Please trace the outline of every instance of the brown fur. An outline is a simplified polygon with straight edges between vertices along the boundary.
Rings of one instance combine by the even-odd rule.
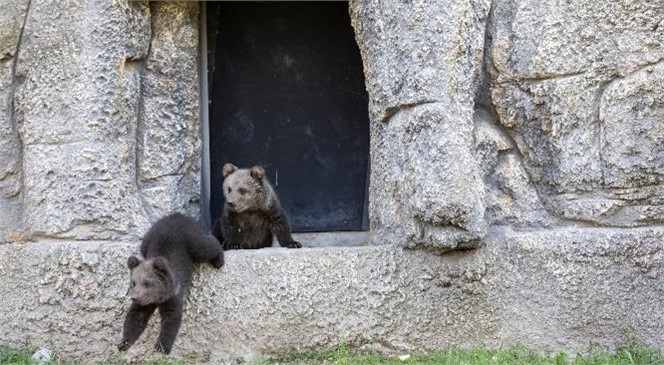
[[[281,246],[291,248],[300,248],[301,244],[292,238],[290,226],[286,215],[273,189],[265,176],[265,170],[259,166],[255,166],[250,169],[239,169],[234,164],[226,163],[223,168],[224,179],[223,190],[226,201],[222,215],[214,224],[213,233],[223,245],[225,250],[230,249],[257,249],[271,246],[274,234]]]
[[[164,257],[159,256],[149,260],[141,261],[136,256],[131,256],[128,261],[128,266],[131,273],[131,285],[130,298],[135,304],[143,306],[156,303],[162,303],[176,294],[176,285],[175,280],[170,270],[168,261]]]
[[[145,261],[131,255],[126,264],[131,272],[131,289],[130,296],[132,303],[123,325],[123,337],[118,347],[122,351],[128,349],[140,336],[146,327],[152,314],[158,308],[162,318],[159,338],[155,346],[158,351],[170,353],[181,323],[184,298],[191,284],[194,262],[209,262],[216,268],[223,266],[223,251],[219,242],[213,237],[205,234],[195,221],[180,214],[173,214],[162,219],[153,225],[141,243],[141,253],[145,258]]]

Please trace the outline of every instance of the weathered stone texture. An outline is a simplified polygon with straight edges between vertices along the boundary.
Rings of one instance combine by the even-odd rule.
[[[539,191],[547,210],[556,216],[608,225],[629,226],[661,223],[664,211],[661,199],[663,177],[664,125],[664,90],[662,86],[662,62],[664,58],[664,29],[661,25],[664,12],[664,2],[643,0],[602,2],[583,0],[560,3],[549,2],[500,0],[496,4],[493,14],[491,57],[493,76],[492,96],[500,121],[514,139],[522,155],[528,172]]]
[[[504,237],[494,239],[505,244],[492,246],[491,253],[499,261],[501,257],[505,262],[492,264],[492,269],[500,273],[498,279],[487,275],[487,283],[491,288],[491,300],[499,310],[499,321],[497,335],[505,343],[522,343],[538,347],[587,350],[590,341],[612,346],[625,339],[625,331],[634,330],[635,340],[660,348],[664,345],[663,323],[664,319],[664,307],[661,300],[664,294],[663,279],[664,261],[663,230],[656,228],[628,229],[564,229],[524,233],[506,233]]]
[[[24,145],[25,194],[23,207],[24,219],[32,235],[63,237],[80,239],[115,238],[136,234],[146,228],[148,222],[142,211],[135,179],[135,148],[139,87],[139,79],[132,61],[145,57],[149,44],[149,16],[147,4],[139,2],[33,1],[26,22],[15,76],[24,80],[16,91],[16,115]]]
[[[151,5],[152,23],[152,41],[142,74],[142,102],[138,161],[141,189],[146,208],[151,220],[155,221],[171,211],[185,211],[194,216],[200,216],[200,156],[201,144],[199,136],[198,47],[198,4],[194,2],[156,2]]]
[[[22,186],[21,155],[21,145],[13,113],[13,104],[15,80],[14,73],[16,62],[16,56],[28,6],[28,0],[21,0],[11,1],[0,2],[0,242],[10,239],[14,236],[20,235],[21,228],[20,215],[20,194]]]
[[[449,346],[499,346],[524,343],[536,350],[586,350],[589,340],[612,348],[624,341],[623,330],[630,327],[637,340],[655,346],[664,346],[664,280],[664,230],[649,229],[569,229],[527,233],[492,231],[482,249],[440,256],[389,245],[352,248],[325,248],[294,250],[278,248],[227,252],[226,265],[219,271],[201,264],[187,303],[182,330],[175,344],[174,355],[218,363],[220,359],[284,352],[296,348],[329,346],[345,339],[349,343],[369,342],[386,351],[404,352],[440,349]],[[13,345],[46,346],[67,358],[91,360],[116,355],[115,345],[120,336],[123,317],[129,304],[126,296],[129,276],[124,262],[137,243],[103,242],[93,245],[83,243],[44,242],[0,246],[0,297],[0,329],[0,342]],[[130,360],[151,355],[158,328],[156,319],[143,337],[126,355]]]
[[[372,1],[350,1],[350,15],[364,63],[367,88],[370,98],[371,121],[383,121],[401,108],[431,102],[449,102],[456,99],[463,108],[474,98],[474,87],[481,69],[485,24],[490,2],[486,0],[454,1],[443,3],[420,0],[406,2],[370,0]]]
[[[664,220],[664,2],[643,0],[542,2],[531,0],[495,0],[489,10],[490,0],[414,1],[352,0],[350,14],[363,59],[370,100],[371,138],[370,220],[372,242],[381,246],[290,250],[230,251],[221,272],[204,265],[196,276],[174,355],[212,361],[335,344],[342,338],[353,343],[364,341],[388,351],[434,350],[449,346],[500,346],[521,343],[538,350],[586,350],[589,341],[613,347],[622,341],[623,329],[632,329],[638,341],[664,348],[664,230],[658,226]],[[65,357],[89,360],[113,356],[128,302],[126,259],[151,221],[175,209],[199,216],[200,142],[198,134],[198,4],[186,2],[47,0],[13,0],[0,3],[0,98],[0,192],[0,241],[21,239],[22,222],[36,243],[0,245],[0,344],[50,348]],[[158,328],[154,322],[139,344],[125,356],[134,359],[149,355]],[[573,225],[648,226],[639,228],[568,228]],[[436,256],[417,247],[437,252],[475,247],[479,249]],[[482,69],[490,72],[483,87],[479,83]]]
[[[116,336],[114,326],[122,321],[121,308],[125,308],[129,276],[125,275],[126,259],[137,245],[106,244],[102,242],[92,245],[85,243],[65,243],[60,241],[46,244],[11,244],[2,246],[4,256],[0,264],[0,277],[9,278],[16,287],[10,291],[6,280],[3,284],[2,319],[3,337],[0,341],[4,344],[19,344],[22,340],[34,336],[45,339],[44,345],[52,350],[78,347],[79,359],[89,360],[93,356],[103,356],[112,353],[111,347]],[[34,266],[25,260],[34,260]],[[76,322],[86,323],[83,328]],[[15,295],[18,289],[21,295]]]
[[[485,25],[490,2],[477,0],[440,3],[424,1],[402,2],[350,1],[350,14],[363,59],[370,102],[371,135],[370,219],[375,243],[405,243],[412,246],[424,246],[441,250],[476,246],[485,233],[484,210],[484,188],[472,143],[473,115],[473,102],[481,64]]]
[[[619,78],[605,87],[604,93],[599,101],[599,120],[603,127],[602,144],[605,185],[609,188],[638,187],[664,184],[664,112],[664,61],[651,66],[647,66],[623,78]],[[664,49],[661,54],[664,60]]]
[[[485,218],[488,225],[505,225],[515,227],[546,227],[555,223],[555,218],[549,215],[545,209],[529,176],[525,169],[522,157],[518,152],[514,142],[501,127],[495,115],[483,108],[478,106],[475,110],[475,123],[474,138],[476,145],[476,155],[480,165],[486,188],[486,211]]]
[[[2,30],[8,34],[0,37],[10,50],[6,57],[13,56],[22,26],[25,21],[16,61],[2,59],[3,72],[0,83],[16,86],[15,97],[12,87],[2,88],[9,102],[0,130],[1,167],[0,172],[0,213],[4,213],[0,233],[5,233],[5,227],[21,227],[20,217],[29,236],[38,236],[80,239],[115,239],[141,236],[151,221],[177,209],[199,217],[200,143],[198,133],[198,4],[187,2],[150,4],[146,1],[64,1],[32,0],[28,14],[18,1],[5,4],[13,22]]]
[[[475,246],[486,228],[483,219],[483,193],[480,172],[467,168],[476,166],[476,161],[471,153],[472,137],[471,125],[463,125],[458,119],[450,118],[443,103],[430,103],[414,108],[404,109],[392,117],[389,123],[373,123],[372,128],[372,167],[370,209],[372,228],[376,233],[374,242],[406,243],[410,246],[423,246],[435,249],[451,249]]]

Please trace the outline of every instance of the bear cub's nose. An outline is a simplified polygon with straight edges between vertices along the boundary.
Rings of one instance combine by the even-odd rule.
[[[229,202],[227,202],[227,203],[229,207],[229,208],[233,208],[235,207],[235,203]]]

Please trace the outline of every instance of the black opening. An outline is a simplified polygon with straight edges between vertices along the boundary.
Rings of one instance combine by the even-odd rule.
[[[207,2],[207,12],[210,111],[209,115],[210,169],[211,188],[210,205],[212,220],[220,216],[224,203],[222,165],[228,161],[245,168],[257,164],[263,166],[287,213],[294,231],[366,230],[369,144],[368,97],[366,93],[361,59],[349,18],[347,2]]]

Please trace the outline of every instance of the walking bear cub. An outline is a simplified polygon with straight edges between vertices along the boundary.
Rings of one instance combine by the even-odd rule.
[[[233,249],[257,249],[271,246],[274,234],[281,246],[289,248],[302,248],[301,244],[293,239],[291,235],[291,229],[286,215],[273,189],[265,176],[265,170],[259,166],[255,166],[250,169],[241,169],[228,162],[223,168],[223,191],[226,202],[221,216],[215,223],[213,227],[213,234],[222,243],[224,250]]]
[[[224,263],[222,246],[214,237],[205,234],[195,221],[181,214],[174,214],[161,219],[155,223],[143,239],[140,250],[144,260],[134,256],[129,257],[127,264],[131,272],[131,291],[130,295],[132,302],[123,325],[123,337],[118,347],[122,352],[135,343],[146,327],[151,316],[158,307],[161,317],[161,329],[155,349],[168,354],[171,350],[181,323],[184,299],[191,283],[194,262],[209,262],[216,268],[220,268]]]

